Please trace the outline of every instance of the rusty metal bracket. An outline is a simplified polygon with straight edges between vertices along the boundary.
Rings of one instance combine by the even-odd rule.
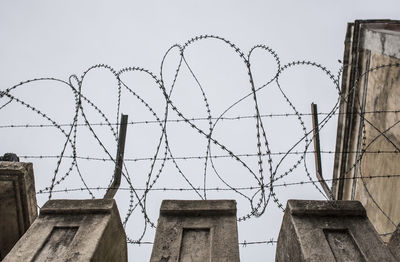
[[[123,166],[124,152],[126,137],[128,115],[121,114],[121,118],[120,127],[118,141],[118,146],[117,150],[116,163],[114,173],[113,181],[111,185],[108,189],[106,193],[103,198],[106,199],[113,199],[115,195],[119,188],[121,182],[122,168]]]
[[[316,176],[328,198],[331,200],[333,199],[332,191],[331,190],[324,179],[322,175],[322,163],[321,159],[320,142],[319,133],[318,120],[318,116],[317,105],[313,103],[311,105],[312,118],[313,128],[314,151],[315,158],[315,162]]]

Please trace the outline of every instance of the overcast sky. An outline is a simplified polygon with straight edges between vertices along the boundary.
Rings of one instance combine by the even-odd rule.
[[[178,1],[174,0],[164,1],[20,1],[2,0],[0,4],[0,89],[4,90],[22,81],[42,77],[54,77],[67,81],[70,75],[75,74],[79,77],[91,66],[99,63],[111,65],[117,71],[130,66],[144,67],[160,78],[160,63],[167,49],[175,43],[182,45],[192,37],[205,34],[221,36],[236,44],[246,54],[253,45],[264,44],[273,49],[280,58],[281,65],[298,60],[310,60],[324,65],[335,74],[340,69],[347,23],[359,19],[400,19],[400,1],[337,0],[333,1]],[[193,78],[187,67],[183,66],[171,97],[174,104],[187,118],[208,117],[199,84],[204,90],[213,117],[217,117],[233,103],[251,91],[245,64],[229,46],[218,40],[206,39],[188,46],[184,54],[199,83]],[[310,113],[310,102],[316,102],[320,112],[330,112],[338,98],[334,83],[321,70],[308,66],[298,66],[285,70],[279,79],[282,88],[300,113]],[[41,81],[21,86],[11,92],[12,95],[36,107],[60,124],[71,123],[74,112],[74,96],[69,87],[54,81]],[[14,152],[21,156],[59,155],[66,138],[56,128],[1,128],[0,132],[1,153]],[[115,78],[108,70],[96,69],[87,73],[82,86],[83,94],[99,107],[114,124],[117,120],[117,87]],[[256,154],[256,121],[251,119],[219,121],[212,136],[236,154]],[[271,200],[263,216],[239,223],[239,242],[277,239],[283,212]],[[204,156],[207,150],[207,139],[185,123],[168,123],[168,138],[171,151],[175,157]],[[264,118],[263,122],[272,152],[286,152],[303,136],[302,130],[295,116]],[[157,124],[129,124],[125,157],[130,159],[153,157],[162,132]],[[158,116],[163,118],[165,103],[162,93],[155,83],[142,73],[126,73],[120,78],[147,102]],[[232,158],[215,159],[215,168],[227,183],[234,187],[257,186],[257,181]],[[89,187],[106,187],[111,179],[114,165],[110,162],[80,160],[80,169]],[[50,124],[45,119],[14,101],[0,110],[0,125],[23,124]],[[279,91],[275,83],[257,92],[260,114],[294,113]],[[251,58],[255,87],[261,86],[275,75],[277,69],[274,57],[258,49]],[[151,220],[156,223],[161,199],[201,199],[195,192],[155,191],[147,196],[147,212]],[[129,121],[155,120],[152,114],[125,88],[122,92],[121,111],[129,115]],[[34,164],[37,191],[49,186],[58,159],[22,158]],[[107,156],[86,126],[78,129],[77,146],[78,155],[103,158]],[[171,160],[167,162],[154,188],[191,188]],[[291,198],[324,199],[320,192],[311,185],[276,188],[276,194],[283,205]],[[176,161],[181,171],[195,187],[204,187],[204,160],[181,160]],[[243,246],[240,251],[242,261],[273,261],[276,245],[264,245]],[[135,187],[144,188],[152,162],[146,160],[125,162]],[[249,202],[239,194],[229,191],[209,191],[207,198],[232,198],[238,201],[238,217],[251,211]],[[139,207],[131,216],[126,226],[127,236],[134,240],[140,238],[145,225]],[[321,132],[321,146],[324,151],[334,150],[337,118],[333,117]],[[231,117],[254,115],[254,103],[250,96],[224,115]],[[151,245],[129,245],[129,261],[146,261],[150,259]],[[167,86],[171,84],[179,59],[179,53],[175,49],[167,58],[163,73]],[[115,140],[108,127],[94,126],[95,131],[111,155],[115,156]],[[71,189],[84,187],[75,169],[57,189]],[[116,197],[122,220],[128,209],[130,192],[121,190]],[[302,165],[280,182],[308,181],[305,169]],[[226,187],[208,163],[207,172],[207,187]],[[332,178],[333,154],[324,154],[323,159],[323,173],[326,178]],[[277,172],[278,176],[288,171],[300,156],[295,155],[285,159]],[[53,193],[53,198],[89,198],[88,192]],[[104,122],[102,117],[86,103],[88,120],[93,123]],[[256,173],[258,159],[254,157],[241,157],[243,161]],[[72,161],[66,158],[62,163],[57,177],[61,177],[67,170]],[[314,176],[313,155],[309,154],[306,161],[310,174]],[[142,241],[153,241],[155,229],[148,229]],[[210,149],[213,155],[226,155],[226,151],[214,146]],[[38,202],[41,207],[48,198],[48,194],[38,194]],[[207,121],[196,121],[197,127],[207,131]],[[311,130],[311,118],[303,117],[307,130]],[[272,166],[277,166],[283,155],[275,155]],[[102,197],[105,190],[92,190],[95,197]],[[178,115],[171,111],[169,119],[179,119]],[[304,143],[293,150],[304,151]],[[244,195],[252,196],[255,192],[242,191]],[[1,98],[0,107],[9,100]],[[159,160],[154,169],[162,167]],[[67,148],[67,155],[71,154],[71,149]],[[122,187],[128,187],[124,181]]]

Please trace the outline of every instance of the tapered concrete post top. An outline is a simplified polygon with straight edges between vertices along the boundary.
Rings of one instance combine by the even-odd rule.
[[[316,262],[322,261],[326,262],[345,261],[376,262],[384,261],[389,262],[397,261],[383,242],[368,219],[364,208],[360,202],[356,201],[324,201],[302,200],[288,200],[278,239],[276,253],[276,262],[289,262],[293,261],[302,262]]]
[[[306,215],[311,216],[357,216],[366,217],[366,210],[359,201],[326,201],[304,200],[288,200],[287,204],[287,208],[290,214],[298,216]]]
[[[163,200],[161,206],[160,211],[160,215],[197,215],[201,216],[212,215],[236,215],[236,200]]]
[[[28,230],[13,248],[3,261],[8,262],[55,261],[75,261],[79,262],[96,261],[101,262],[116,261],[127,262],[127,250],[126,235],[120,217],[115,199],[71,200],[62,200],[50,200],[41,208],[39,217],[34,222]]]
[[[194,261],[221,262],[239,262],[239,255],[236,210],[236,200],[164,200],[161,205],[156,234],[151,257],[150,262],[164,262],[168,261],[181,262]]]
[[[114,199],[103,199],[81,200],[72,200],[70,199],[66,200],[59,199],[55,200],[50,200],[41,208],[40,212],[40,216],[51,214],[86,214],[107,213],[111,213],[113,209],[117,209],[116,203]]]
[[[3,170],[7,170],[24,171],[28,171],[32,169],[32,163],[24,162],[19,162],[5,161],[1,161],[0,159],[0,168]]]

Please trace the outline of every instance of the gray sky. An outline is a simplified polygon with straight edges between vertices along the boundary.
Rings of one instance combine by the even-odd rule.
[[[4,90],[22,81],[40,77],[53,77],[67,80],[72,73],[80,76],[90,66],[100,63],[108,64],[117,70],[131,66],[143,67],[159,75],[161,61],[165,52],[175,43],[183,44],[192,37],[203,34],[217,35],[232,41],[246,53],[256,44],[266,44],[278,54],[282,65],[295,60],[310,60],[324,65],[335,74],[340,67],[338,59],[342,59],[346,24],[357,19],[372,19],[377,18],[400,19],[398,1],[235,1],[15,1],[3,0],[0,4],[0,72],[0,89]],[[218,40],[203,40],[190,45],[185,52],[185,57],[205,91],[213,117],[217,117],[231,104],[251,91],[246,68],[235,52]],[[310,102],[317,102],[320,112],[329,112],[337,100],[335,87],[326,75],[319,70],[308,66],[299,66],[287,70],[280,76],[280,84],[299,112],[310,113]],[[43,81],[21,86],[12,91],[13,95],[38,108],[60,123],[71,123],[74,111],[74,97],[69,88],[53,81]],[[21,156],[59,155],[65,139],[55,128],[0,128],[1,153],[14,152]],[[112,123],[116,122],[117,88],[115,78],[105,69],[96,69],[87,74],[83,84],[83,93],[103,111]],[[219,121],[212,136],[237,154],[256,154],[255,119]],[[185,66],[183,67],[170,99],[187,118],[207,116],[199,87]],[[271,201],[262,217],[239,223],[239,240],[248,242],[277,239],[283,212]],[[296,117],[275,117],[263,119],[272,152],[285,152],[303,135]],[[168,141],[174,156],[205,156],[207,140],[183,123],[169,123],[168,128]],[[161,133],[158,124],[137,124],[128,126],[126,158],[153,157]],[[150,79],[138,73],[127,73],[120,78],[136,92],[162,117],[165,103],[161,91]],[[231,158],[221,158],[214,161],[216,169],[230,185],[237,187],[258,186],[252,176]],[[111,162],[81,160],[78,164],[89,187],[107,187],[114,167]],[[274,83],[257,94],[261,114],[293,113]],[[49,123],[31,111],[14,102],[0,110],[0,125]],[[257,50],[251,60],[255,85],[260,86],[276,74],[276,65],[272,56]],[[194,192],[150,192],[147,198],[147,212],[153,222],[157,221],[158,211],[161,200],[166,198],[200,199]],[[313,185],[276,187],[276,194],[285,206],[288,198],[324,199]],[[48,187],[58,160],[29,158],[21,160],[34,163],[37,190]],[[137,99],[124,90],[122,94],[121,112],[129,114],[129,121],[155,120]],[[78,129],[77,155],[108,158],[86,127]],[[276,245],[252,245],[240,249],[241,261],[273,261]],[[155,188],[186,188],[190,187],[168,160]],[[196,187],[202,187],[204,162],[200,160],[176,160],[181,170]],[[143,188],[151,166],[149,161],[126,162],[134,187]],[[234,192],[208,191],[208,198],[235,198],[238,203],[238,216],[246,215],[250,210],[249,202]],[[134,240],[142,235],[144,222],[141,212],[137,208],[126,225],[127,235]],[[321,145],[323,150],[334,150],[336,127],[336,117],[332,119],[321,132]],[[147,261],[150,257],[151,245],[128,245],[130,261]],[[115,156],[115,141],[108,127],[97,126],[93,128],[111,154]],[[254,115],[253,100],[247,99],[226,114],[231,117]],[[172,52],[168,57],[164,71],[166,86],[174,78],[179,52]],[[308,181],[302,164],[289,176],[277,183]],[[129,191],[120,191],[116,197],[123,220],[129,206]],[[73,172],[57,189],[83,187],[77,172]],[[332,178],[332,153],[323,156],[324,177]],[[91,196],[85,192],[53,193],[53,198],[87,198]],[[225,187],[208,165],[208,187]],[[286,158],[276,174],[284,174],[300,156],[296,155]],[[90,123],[102,122],[102,117],[84,103]],[[242,159],[252,170],[257,171],[257,157],[243,157]],[[58,178],[68,169],[71,160],[66,159],[60,167]],[[148,229],[142,241],[153,241],[155,229]],[[314,169],[311,153],[306,161],[313,176]],[[38,194],[39,206],[43,205],[49,195]],[[227,154],[217,147],[211,147],[212,155]],[[197,121],[198,127],[207,130],[207,121]],[[308,131],[311,127],[311,118],[303,117]],[[104,191],[93,190],[95,197],[102,197]],[[273,156],[274,168],[282,156]],[[170,119],[178,119],[177,114],[171,111]],[[305,150],[303,143],[295,151]],[[2,98],[0,106],[9,101]],[[256,192],[245,192],[250,197]],[[68,147],[67,155],[72,153]],[[157,161],[156,169],[161,167]]]

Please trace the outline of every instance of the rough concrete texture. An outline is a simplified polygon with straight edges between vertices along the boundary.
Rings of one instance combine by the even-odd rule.
[[[400,145],[400,125],[392,126],[400,121],[400,114],[373,114],[367,117],[370,124],[366,124],[365,131],[366,137],[365,142],[368,146],[367,151],[385,151],[394,153],[376,154],[365,154],[357,168],[357,175],[365,177],[381,175],[389,175],[398,174],[400,167],[399,154],[394,152],[395,148],[392,143],[396,145]],[[400,209],[398,203],[400,196],[400,179],[397,177],[386,178],[362,179],[357,179],[353,186],[354,199],[361,201],[365,207],[369,218],[374,225],[377,231],[381,234],[385,234],[389,232],[393,232],[400,221]],[[387,69],[376,73],[370,72],[368,78],[368,86],[366,92],[366,96],[365,111],[386,111],[397,110],[400,103],[400,67]],[[383,64],[394,63],[400,63],[399,59],[382,56],[374,52],[370,52],[370,68]],[[385,136],[382,136],[375,128],[385,132]]]
[[[363,49],[367,49],[386,56],[394,57],[400,59],[400,33],[397,27],[397,30],[384,29],[374,28],[366,28],[363,33],[362,38],[363,36]]]
[[[400,179],[394,176],[400,169],[399,154],[395,152],[400,144],[400,113],[378,113],[396,111],[400,102],[400,67],[383,67],[377,70],[370,70],[379,66],[400,63],[400,21],[376,21],[356,21],[348,34],[344,59],[347,64],[344,69],[342,90],[348,101],[341,101],[341,112],[377,112],[363,115],[365,121],[357,114],[340,114],[339,119],[336,152],[357,152],[355,153],[337,153],[334,168],[334,178],[344,178],[333,183],[337,199],[348,200],[359,200],[367,210],[368,217],[385,242],[389,240],[388,232],[393,232],[400,221],[400,209],[398,203],[400,196]],[[370,152],[386,152],[360,154],[364,150]],[[376,177],[372,179],[368,177]]]
[[[27,261],[31,262],[42,261],[71,261],[84,262],[82,261],[110,262],[114,261],[119,262],[127,261],[127,248],[126,237],[115,201],[111,199],[97,199],[93,200],[50,200],[41,208],[39,217],[34,222],[26,233],[17,243],[2,262],[22,262]]]
[[[156,234],[150,262],[239,262],[238,235],[236,217],[236,202],[233,200],[200,200],[196,201],[186,200],[164,200],[161,205]]]
[[[377,234],[374,228],[366,216],[366,212],[360,202],[356,201],[320,201],[298,200],[288,200],[287,205],[278,239],[276,254],[276,262],[291,261],[301,262],[305,261],[310,262],[322,261],[327,262],[343,261],[362,262],[378,262],[382,261],[391,262],[397,261],[385,245]]]
[[[26,231],[35,219],[37,216],[37,212],[36,195],[34,181],[33,168],[31,163],[13,162],[6,162],[0,161],[0,260],[4,258],[18,240]]]
[[[388,244],[388,246],[393,255],[400,261],[400,223],[397,227],[396,231],[393,233]]]

